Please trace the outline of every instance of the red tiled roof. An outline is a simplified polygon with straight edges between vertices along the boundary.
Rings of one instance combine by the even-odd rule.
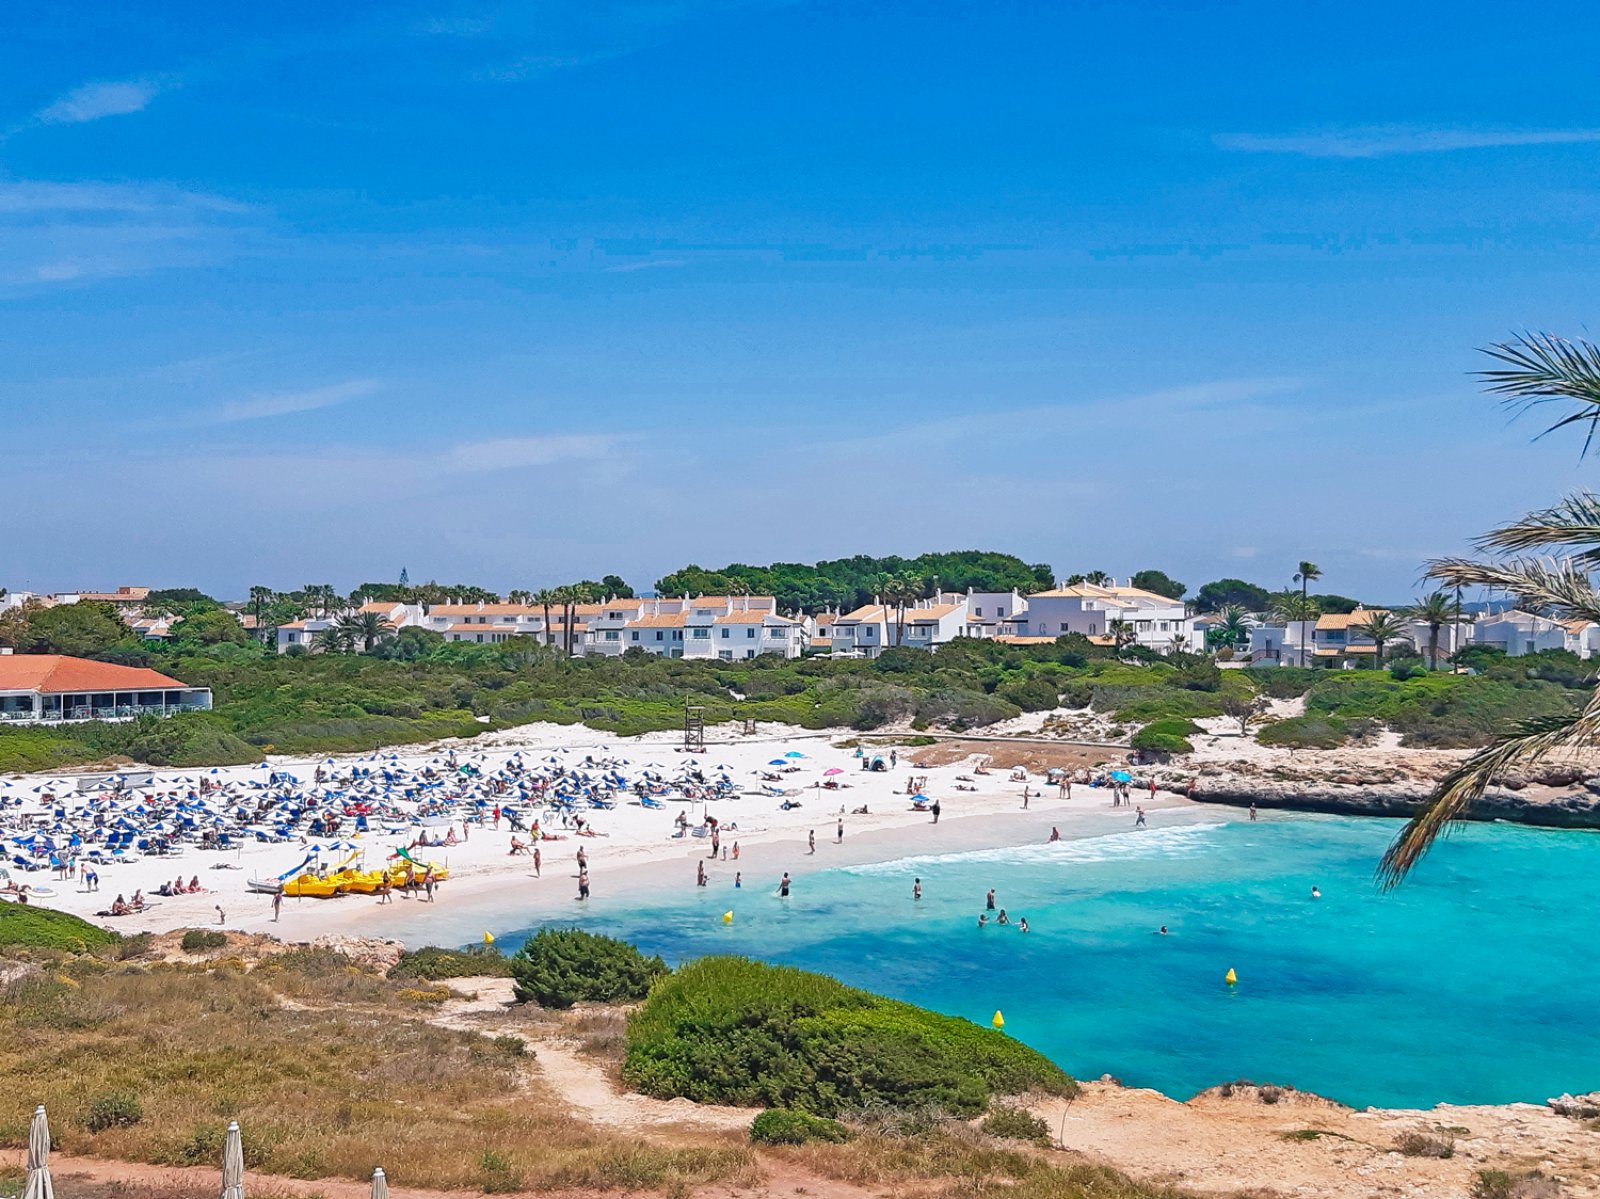
[[[126,690],[181,689],[188,685],[148,669],[130,667],[58,655],[0,655],[0,691],[32,691],[50,693]]]

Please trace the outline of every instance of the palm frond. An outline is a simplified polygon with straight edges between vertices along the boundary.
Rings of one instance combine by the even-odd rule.
[[[1533,765],[1555,752],[1600,746],[1600,691],[1595,691],[1581,710],[1570,716],[1545,717],[1523,723],[1515,733],[1476,753],[1443,779],[1385,852],[1378,868],[1378,877],[1385,891],[1398,885],[1449,828],[1464,817],[1471,804],[1482,797],[1491,783],[1513,769]]]
[[[1519,415],[1541,404],[1577,400],[1579,407],[1542,431],[1540,438],[1569,425],[1588,425],[1582,454],[1586,455],[1600,427],[1600,348],[1584,340],[1572,341],[1545,333],[1533,333],[1487,347],[1482,351],[1506,366],[1478,372],[1490,393],[1504,397],[1504,402]]]
[[[1576,560],[1592,565],[1600,565],[1600,495],[1584,492],[1570,495],[1553,507],[1527,514],[1518,521],[1491,531],[1476,539],[1475,544],[1484,551],[1514,553],[1554,546],[1584,546],[1583,551],[1574,556]]]
[[[1427,568],[1430,576],[1452,586],[1480,586],[1506,591],[1525,609],[1560,619],[1582,619],[1600,623],[1600,597],[1587,573],[1574,567],[1570,561],[1547,562],[1529,559],[1512,560],[1501,563],[1488,563],[1467,559],[1448,558],[1430,561]]]

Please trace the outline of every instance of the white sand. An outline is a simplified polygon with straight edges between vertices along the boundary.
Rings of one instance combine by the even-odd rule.
[[[396,938],[410,945],[476,940],[483,931],[520,927],[577,910],[574,858],[584,848],[596,897],[642,888],[692,888],[698,860],[724,884],[740,869],[749,888],[769,888],[785,870],[798,877],[812,870],[931,853],[1043,841],[1055,825],[1066,838],[1126,830],[1134,821],[1131,809],[1112,809],[1107,791],[1078,786],[1069,802],[1037,775],[1029,780],[1035,796],[1023,811],[1022,786],[1006,770],[974,776],[972,761],[914,771],[905,761],[888,773],[865,773],[851,750],[832,746],[850,731],[815,732],[765,724],[751,737],[711,730],[701,764],[725,764],[740,787],[758,788],[757,771],[793,749],[806,755],[782,785],[802,789],[801,808],[783,812],[778,798],[753,793],[707,804],[667,801],[664,811],[619,801],[614,810],[585,813],[603,836],[543,842],[541,879],[527,856],[509,856],[512,829],[473,825],[468,842],[419,854],[448,866],[450,874],[433,905],[407,897],[381,906],[372,896],[350,895],[324,900],[284,898],[280,922],[272,923],[270,897],[247,891],[247,879],[285,872],[305,855],[299,844],[248,844],[230,851],[207,851],[190,844],[181,855],[99,867],[100,890],[92,895],[48,872],[12,876],[55,893],[34,901],[93,919],[119,893],[152,895],[164,880],[199,875],[205,894],[153,898],[154,906],[138,916],[98,921],[125,933],[217,925],[220,904],[228,928],[270,933],[295,942],[332,934]],[[419,767],[448,750],[493,770],[519,749],[530,763],[557,749],[624,759],[635,769],[653,762],[671,776],[684,760],[680,732],[619,739],[579,726],[536,724],[485,736],[400,751],[400,766]],[[672,836],[680,810],[696,823],[707,810],[721,820],[728,861],[707,862],[708,840]],[[7,794],[28,793],[43,783],[72,806],[75,775],[12,776]],[[1165,793],[1152,805],[1147,792],[1134,796],[1147,810],[1165,809],[1155,824],[1205,818],[1186,801]],[[941,822],[911,810],[905,789],[912,773],[927,776],[926,793],[942,802]],[[411,838],[371,833],[355,838],[370,869]],[[322,758],[272,757],[269,765],[307,780]],[[840,768],[841,791],[815,789],[829,767]],[[220,770],[221,779],[261,778],[259,767]],[[201,772],[157,771],[156,784]],[[378,762],[380,755],[346,755],[336,763]],[[845,842],[835,842],[840,806],[844,806]],[[956,790],[960,775],[972,777],[973,792]],[[816,831],[817,852],[809,855],[805,838]],[[865,804],[870,815],[850,814]]]

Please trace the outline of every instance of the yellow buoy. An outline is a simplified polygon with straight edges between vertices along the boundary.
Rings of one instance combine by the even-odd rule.
[[[733,920],[733,912],[730,910],[723,913],[722,920],[724,924],[731,924]]]
[[[494,937],[490,932],[486,931],[483,934],[483,942],[486,946],[494,944]]]
[[[1227,972],[1224,980],[1227,985],[1232,986],[1236,985],[1238,980],[1235,970],[1231,967]]]
[[[1005,1023],[1002,1013],[997,1009],[992,1019],[992,1024],[994,1028],[999,1029],[1003,1028]]]

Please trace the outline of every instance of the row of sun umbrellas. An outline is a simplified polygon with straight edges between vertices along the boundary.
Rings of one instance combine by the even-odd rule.
[[[45,1106],[36,1107],[29,1130],[25,1185],[19,1199],[54,1199],[54,1190],[48,1162],[51,1142]],[[231,1121],[228,1127],[223,1154],[220,1199],[244,1199],[244,1163],[241,1132],[237,1121]],[[388,1199],[388,1188],[384,1169],[378,1168],[373,1171],[371,1183],[371,1199]]]

